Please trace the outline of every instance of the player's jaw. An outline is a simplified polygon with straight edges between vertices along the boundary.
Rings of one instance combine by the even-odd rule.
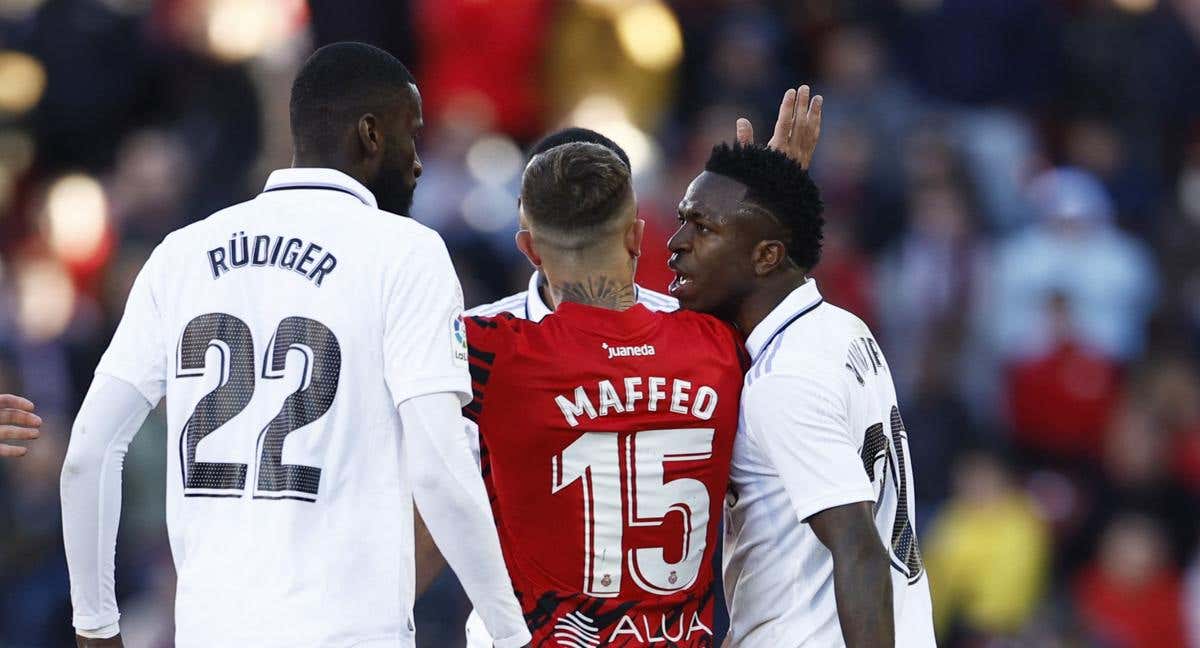
[[[420,96],[415,86],[410,85],[411,96],[405,98],[402,108],[384,116],[385,124],[384,146],[374,179],[368,186],[374,195],[380,208],[396,214],[409,215],[418,179],[423,169],[416,148],[417,135],[423,126]]]

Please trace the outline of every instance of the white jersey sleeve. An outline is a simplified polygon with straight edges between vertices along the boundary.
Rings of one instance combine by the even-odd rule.
[[[131,289],[121,321],[108,347],[97,366],[95,373],[111,376],[134,386],[152,405],[156,405],[165,394],[167,377],[167,359],[163,352],[163,320],[160,312],[158,299],[157,278],[162,245],[152,254],[139,273]]]
[[[74,625],[78,633],[95,638],[111,637],[119,631],[117,624],[119,616],[114,587],[114,558],[121,507],[121,489],[123,460],[129,445],[151,408],[139,390],[122,380],[101,373],[93,381],[75,421],[61,476],[60,489],[65,553],[70,575]]]
[[[827,509],[856,502],[875,500],[874,487],[864,471],[859,451],[861,432],[855,434],[847,413],[851,411],[847,386],[842,376],[812,372],[801,375],[771,373],[763,376],[748,387],[743,403],[746,430],[776,470],[786,489],[798,519],[802,522],[813,515]]]
[[[462,321],[463,303],[462,291],[444,242],[430,231],[418,268],[396,268],[387,297],[384,337],[385,365],[385,378],[395,406],[416,396],[441,392],[455,393],[463,406],[470,402],[472,393],[467,365],[467,348],[465,326]]]
[[[475,608],[485,620],[498,648],[513,648],[527,644],[530,638],[504,562],[494,520],[483,481],[472,455],[469,430],[462,427],[459,407],[449,395],[434,394],[408,400],[400,405],[399,411],[403,422],[408,471],[412,474],[414,499],[435,542],[453,568]]]

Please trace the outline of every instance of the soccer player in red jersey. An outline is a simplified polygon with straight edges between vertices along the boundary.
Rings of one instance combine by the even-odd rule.
[[[713,645],[713,554],[729,470],[745,357],[736,331],[715,318],[690,312],[656,313],[636,303],[633,280],[644,224],[639,220],[628,168],[608,149],[591,143],[570,143],[537,155],[524,171],[521,208],[529,228],[518,233],[518,246],[546,275],[556,311],[538,324],[510,316],[467,318],[465,325],[475,399],[463,412],[480,427],[482,465],[507,565],[536,646],[656,646],[701,647]],[[468,623],[469,646],[491,646],[479,623]]]

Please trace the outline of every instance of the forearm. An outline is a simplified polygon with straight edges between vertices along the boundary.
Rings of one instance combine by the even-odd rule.
[[[117,632],[118,613],[114,589],[114,558],[121,506],[121,480],[124,457],[129,444],[152,407],[137,389],[122,381],[99,374],[93,382],[74,424],[60,482],[65,552],[70,575],[74,627],[90,636],[111,636]]]
[[[890,648],[894,646],[894,617],[890,568],[885,550],[881,549],[858,552],[863,555],[834,555],[834,586],[840,625],[848,648],[885,647]]]
[[[873,502],[865,501],[829,508],[807,518],[810,527],[832,555],[834,576],[835,595],[840,625],[847,648],[890,648],[895,645],[892,585],[889,557],[873,521]]]
[[[530,637],[518,604],[503,560],[496,528],[482,479],[472,455],[456,397],[450,394],[433,394],[404,401],[399,408],[404,427],[407,464],[412,479],[414,499],[424,521],[446,560],[454,570],[477,611],[500,648],[525,645]]]

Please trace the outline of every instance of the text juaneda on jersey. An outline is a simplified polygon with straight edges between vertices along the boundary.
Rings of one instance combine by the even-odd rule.
[[[676,414],[691,415],[702,420],[710,420],[716,408],[718,400],[717,390],[704,384],[695,389],[693,398],[693,385],[689,380],[671,379],[669,392],[667,378],[650,376],[645,378],[635,376],[617,380],[617,385],[607,379],[597,382],[598,407],[594,404],[588,390],[583,386],[576,386],[571,399],[564,395],[556,396],[555,401],[566,421],[572,427],[577,427],[580,417],[586,414],[589,419],[606,416],[612,413],[634,412],[636,407],[643,407],[650,412],[658,411],[660,406]],[[617,391],[622,386],[623,395]]]
[[[208,260],[214,280],[231,270],[249,266],[256,267],[270,266],[292,271],[305,277],[319,287],[327,276],[332,273],[337,264],[336,257],[316,243],[306,242],[300,238],[265,234],[249,236],[244,232],[237,232],[231,236],[226,246],[214,248],[207,251]]]

